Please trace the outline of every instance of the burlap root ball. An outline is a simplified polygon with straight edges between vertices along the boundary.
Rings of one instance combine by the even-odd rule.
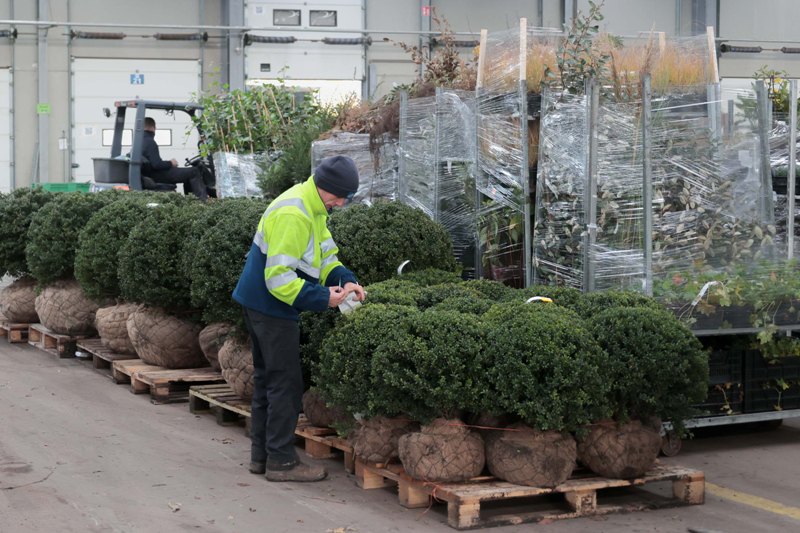
[[[357,428],[350,436],[356,456],[367,462],[376,463],[386,463],[398,457],[398,440],[405,434],[419,430],[419,423],[405,418],[391,418],[378,416],[373,418],[360,420]]]
[[[484,441],[480,434],[472,431],[458,419],[440,419],[422,426],[421,431],[404,435],[398,441],[399,456],[405,470],[412,478],[434,482],[461,482],[480,475],[485,465]]]
[[[243,399],[249,401],[252,399],[254,386],[253,376],[254,372],[252,353],[248,344],[241,341],[233,337],[229,337],[224,343],[222,347],[219,351],[219,361],[222,375],[225,380],[232,388],[237,395]]]
[[[207,362],[200,349],[198,338],[201,327],[189,321],[170,315],[160,308],[151,308],[142,306],[130,314],[127,323],[128,334],[137,354],[145,363],[173,369],[203,367],[207,366]]]
[[[303,412],[310,423],[315,426],[322,427],[331,427],[335,424],[340,423],[344,423],[352,419],[352,415],[348,414],[343,408],[328,405],[316,389],[312,387],[304,393],[302,400]]]
[[[12,323],[39,323],[39,318],[36,312],[35,303],[36,298],[35,287],[36,281],[29,277],[24,277],[16,280],[0,291],[0,315],[4,316],[6,320]]]
[[[486,438],[486,459],[488,468],[492,475],[509,482],[523,485],[541,487],[554,487],[566,481],[571,475],[576,464],[576,441],[570,434],[553,431],[541,432],[523,424],[515,424],[503,430],[496,430]]]
[[[111,351],[118,354],[136,355],[135,348],[130,339],[127,327],[127,321],[130,315],[138,308],[138,304],[125,303],[98,309],[96,313],[95,324],[101,339],[102,344]]]
[[[661,437],[658,430],[637,420],[621,425],[610,422],[593,425],[589,433],[578,442],[578,459],[588,468],[599,475],[610,478],[629,479],[641,476],[651,469],[657,458],[661,444]]]
[[[233,327],[229,324],[221,322],[216,322],[207,326],[200,331],[199,338],[199,343],[202,351],[212,368],[216,371],[220,371],[221,369],[218,358],[219,352],[229,333],[232,331]]]
[[[86,297],[78,282],[74,280],[61,280],[45,287],[35,300],[35,308],[41,323],[54,333],[66,335],[95,335],[95,314],[101,304]]]

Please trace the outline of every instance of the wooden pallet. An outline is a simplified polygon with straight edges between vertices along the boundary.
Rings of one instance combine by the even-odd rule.
[[[244,422],[246,434],[249,434],[251,407],[250,402],[239,397],[227,383],[222,383],[211,385],[196,385],[189,388],[189,406],[190,412],[195,414],[209,412],[214,413],[218,425],[238,425]]]
[[[74,358],[78,340],[86,339],[86,336],[73,336],[57,334],[40,324],[30,324],[28,330],[28,343],[59,358]]]
[[[338,450],[343,452],[344,463],[344,467],[347,472],[351,474],[355,472],[355,463],[353,450],[353,446],[345,439],[339,437],[333,429],[311,426],[301,415],[301,419],[294,434],[304,441],[304,445],[305,453],[311,457],[317,459],[325,459],[337,456],[332,450]]]
[[[106,369],[110,370],[113,362],[120,360],[126,360],[137,359],[136,355],[122,354],[118,354],[113,352],[104,346],[102,342],[99,338],[83,339],[77,342],[77,349],[91,356],[94,369]]]
[[[476,478],[464,483],[433,483],[416,480],[407,475],[401,465],[373,465],[356,458],[355,473],[357,484],[367,490],[386,486],[388,480],[397,483],[400,504],[407,508],[428,508],[434,499],[447,503],[448,522],[451,527],[459,529],[555,520],[683,505],[703,504],[704,500],[704,472],[687,468],[658,464],[644,476],[630,480],[609,479],[596,476],[588,472],[578,473],[561,485],[551,489],[517,485],[488,477]],[[659,482],[672,482],[672,498],[665,497],[646,490],[633,488],[644,485],[651,486]],[[486,509],[489,502],[502,502],[506,507],[500,514],[496,509]],[[507,505],[523,498],[527,499],[510,513]],[[554,495],[564,497],[553,500]]]
[[[25,343],[28,339],[28,331],[31,324],[23,323],[15,323],[4,320],[0,320],[0,337],[5,337],[9,343]]]
[[[124,383],[129,382],[131,392],[135,394],[150,393],[151,401],[156,404],[186,401],[189,399],[189,387],[194,384],[223,382],[222,375],[209,367],[188,369],[169,369],[159,366],[146,364],[140,359],[130,359],[128,360],[117,360],[112,363],[112,379],[117,383]]]

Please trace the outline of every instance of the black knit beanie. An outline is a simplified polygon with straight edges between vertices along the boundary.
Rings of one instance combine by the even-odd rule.
[[[323,159],[314,171],[314,182],[320,188],[340,198],[346,198],[350,197],[358,190],[359,180],[358,171],[354,162],[350,157],[338,155]]]

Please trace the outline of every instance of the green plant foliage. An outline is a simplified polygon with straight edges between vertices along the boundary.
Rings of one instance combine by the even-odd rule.
[[[190,277],[183,267],[182,255],[186,238],[190,231],[193,221],[205,206],[198,202],[190,202],[182,205],[162,205],[152,210],[134,227],[119,253],[118,275],[121,294],[124,299],[149,305],[163,307],[174,312],[181,312],[190,309]]]
[[[473,289],[478,292],[484,297],[493,301],[497,301],[522,300],[516,289],[510,287],[498,281],[482,279],[464,281],[464,285],[468,288]]]
[[[583,94],[586,81],[593,78],[603,80],[608,78],[607,64],[611,59],[610,53],[595,48],[595,38],[599,32],[599,24],[604,18],[600,11],[603,6],[604,1],[597,3],[589,0],[589,12],[585,15],[580,11],[573,19],[570,27],[565,27],[567,35],[562,41],[556,53],[556,58],[561,86],[571,94]],[[554,78],[556,74],[548,69],[546,73],[548,77]]]
[[[227,322],[243,326],[241,306],[232,299],[231,294],[235,288],[244,266],[247,253],[250,249],[255,231],[267,204],[265,200],[244,198],[232,198],[218,201],[219,207],[205,210],[205,214],[212,210],[214,214],[214,224],[207,228],[193,250],[186,250],[186,254],[194,258],[189,270],[191,281],[191,304],[201,310],[204,323]],[[193,223],[191,231],[197,231],[197,227]]]
[[[391,278],[391,279],[371,284],[366,287],[367,297],[365,303],[370,304],[375,303],[384,304],[407,305],[412,307],[416,307],[421,294],[421,288],[415,283],[399,278]]]
[[[466,313],[476,315],[481,315],[487,312],[495,303],[489,299],[460,296],[453,296],[444,299],[439,303],[433,306],[430,310],[443,311],[455,311],[461,313]]]
[[[205,141],[201,148],[202,154],[207,155],[216,152],[255,153],[268,153],[288,146],[291,133],[298,127],[302,127],[321,112],[321,108],[314,93],[297,100],[292,88],[281,84],[277,85],[252,86],[244,90],[228,90],[227,85],[218,93],[200,95],[198,103],[203,106],[203,112],[193,118],[194,123],[205,133]]]
[[[372,362],[372,400],[370,404],[373,413],[386,415],[405,414],[424,423],[438,417],[453,418],[463,411],[478,411],[482,397],[481,381],[474,375],[478,369],[477,363],[484,349],[484,327],[476,316],[452,311],[429,310],[411,316],[410,335],[402,337],[398,342],[382,342],[375,352]]]
[[[169,194],[140,191],[131,191],[121,196],[118,200],[102,208],[91,217],[79,234],[75,260],[75,275],[88,297],[98,299],[120,297],[120,291],[118,275],[119,255],[121,249],[135,225],[147,215],[150,210],[165,203],[173,204],[189,201],[185,196],[177,194]]]
[[[505,303],[493,306],[483,317],[488,327],[486,351],[482,366],[486,380],[484,400],[486,410],[498,415],[509,414],[519,416],[528,424],[541,430],[573,431],[583,425],[606,417],[610,413],[605,399],[609,389],[608,379],[604,377],[608,358],[585,327],[580,317],[571,311],[556,305],[536,305],[520,303]]]
[[[450,271],[457,271],[450,238],[444,227],[428,218],[423,212],[398,202],[378,202],[371,206],[357,205],[335,212],[330,218],[330,230],[339,248],[338,258],[354,272],[362,284],[369,284],[392,278],[399,264],[408,259],[417,269],[434,268]]]
[[[300,354],[304,379],[306,387],[313,386],[322,351],[325,346],[323,342],[327,334],[336,327],[338,322],[344,316],[336,309],[328,309],[323,312],[314,312],[308,311],[300,313],[299,319],[300,333]]]
[[[693,414],[691,406],[705,400],[708,389],[708,358],[697,338],[668,311],[638,307],[619,307],[609,309],[593,317],[589,325],[593,335],[608,354],[609,362],[607,370],[611,389],[609,394],[615,419],[644,418],[655,416],[672,422],[678,434],[685,432],[683,422]]]
[[[574,305],[570,307],[585,319],[589,319],[606,310],[611,308],[622,307],[639,307],[658,310],[664,310],[663,306],[658,302],[652,298],[640,293],[632,291],[602,291],[582,294],[580,299]]]
[[[533,297],[544,297],[552,299],[554,303],[560,306],[576,310],[582,297],[582,293],[578,290],[572,287],[552,285],[533,285],[527,288],[519,290],[513,297],[514,300],[524,302]]]
[[[325,349],[320,352],[320,361],[313,380],[328,403],[342,407],[350,412],[372,416],[377,414],[372,396],[374,389],[372,379],[372,357],[379,357],[383,350],[411,352],[425,347],[410,333],[413,318],[421,313],[412,307],[372,304],[343,317],[324,339]]]
[[[482,293],[475,288],[468,286],[466,283],[461,282],[457,283],[446,283],[422,288],[418,300],[418,306],[422,309],[426,309],[434,306],[449,298],[458,297],[477,299],[485,299]]]
[[[4,273],[14,277],[26,275],[29,271],[25,252],[29,227],[34,216],[43,206],[54,198],[54,194],[40,188],[32,189],[23,188],[14,190],[0,199],[0,278]]]
[[[416,271],[404,272],[398,279],[414,283],[420,286],[427,286],[436,285],[444,283],[458,283],[462,281],[460,276],[457,272],[443,270],[435,268],[429,268]]]
[[[74,263],[80,232],[96,212],[120,197],[125,192],[115,191],[105,191],[98,193],[60,193],[39,209],[33,217],[28,232],[28,242],[25,250],[29,271],[41,287],[59,279],[73,277]]]
[[[258,177],[258,184],[265,197],[272,199],[294,185],[304,181],[313,173],[310,145],[323,133],[329,130],[333,124],[335,118],[331,109],[325,108],[320,108],[316,115],[310,117],[307,121],[296,124],[287,134],[280,156],[273,164],[269,166],[265,174]]]

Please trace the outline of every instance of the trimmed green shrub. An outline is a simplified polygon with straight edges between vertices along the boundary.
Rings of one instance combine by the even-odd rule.
[[[254,203],[263,207],[261,215],[269,204],[265,200],[252,198],[226,198],[217,200],[211,199],[205,204],[206,208],[199,212],[192,224],[184,245],[184,251],[182,259],[185,270],[191,272],[195,258],[195,252],[199,249],[201,240],[207,231],[215,226],[233,213],[237,212],[241,209],[240,205],[249,205]],[[252,227],[248,231],[251,243],[261,216],[260,214],[252,223]]]
[[[164,308],[178,312],[190,309],[190,277],[183,267],[182,256],[185,241],[193,221],[205,206],[199,202],[190,202],[180,205],[162,205],[153,209],[134,227],[119,253],[118,277],[121,295],[126,300]]]
[[[609,384],[603,373],[609,359],[574,312],[556,305],[536,305],[521,303],[504,303],[495,305],[482,317],[488,328],[486,349],[481,371],[476,372],[476,376],[486,375],[484,402],[487,411],[499,415],[510,414],[518,416],[529,425],[540,430],[572,431],[585,424],[608,417],[609,409],[606,400]]]
[[[457,265],[453,256],[452,243],[444,227],[428,218],[423,212],[398,202],[378,202],[371,206],[354,205],[346,209],[334,212],[329,221],[331,233],[339,248],[338,258],[356,274],[360,282],[365,285],[388,279],[394,276],[397,268],[404,260],[411,260],[410,266],[416,269],[435,268],[456,272]]]
[[[697,338],[672,314],[664,310],[638,307],[619,307],[608,309],[594,316],[588,326],[609,357],[608,374],[611,387],[609,394],[615,419],[622,421],[632,418],[646,419],[653,416],[671,421],[679,434],[684,432],[684,421],[694,414],[691,405],[704,401],[708,388],[708,358]]]
[[[115,191],[104,191],[97,193],[60,193],[38,210],[32,219],[28,233],[28,241],[25,252],[29,270],[40,286],[48,284],[56,280],[73,277],[74,271],[74,263],[80,232],[96,212],[120,197],[125,192]]]
[[[314,312],[308,311],[300,313],[299,319],[300,333],[300,355],[304,380],[306,387],[315,385],[314,379],[317,374],[317,369],[324,346],[324,340],[327,334],[336,327],[343,315],[336,309],[328,309],[322,312]]]
[[[582,293],[578,290],[574,288],[565,286],[545,285],[533,285],[529,287],[517,290],[515,293],[508,295],[512,301],[526,302],[529,298],[538,296],[551,298],[555,304],[574,310],[577,308],[582,297]]]
[[[449,298],[456,297],[460,297],[478,299],[485,299],[483,295],[475,289],[462,282],[457,283],[446,283],[422,288],[418,300],[418,304],[421,309],[426,309],[434,306]]]
[[[232,299],[231,295],[239,279],[259,221],[266,207],[266,201],[246,198],[232,198],[216,202],[218,207],[205,210],[205,215],[212,211],[214,216],[213,223],[202,235],[192,250],[186,250],[185,256],[192,256],[193,260],[189,269],[191,281],[191,304],[202,310],[202,319],[209,324],[215,322],[227,322],[243,326],[242,311],[241,306]],[[201,230],[193,223],[191,231],[195,232]],[[191,238],[186,243],[194,243]]]
[[[370,304],[374,303],[404,305],[415,307],[421,294],[421,288],[416,284],[401,278],[393,278],[384,281],[371,284],[366,287],[367,296],[365,303]]]
[[[460,296],[453,296],[445,299],[431,308],[430,310],[443,311],[455,311],[461,313],[466,313],[476,315],[483,315],[496,303],[488,299],[482,298],[476,298]]]
[[[91,217],[79,234],[74,267],[76,277],[87,296],[94,299],[111,298],[118,298],[120,294],[118,274],[119,255],[123,245],[136,224],[144,218],[155,205],[170,204],[188,201],[184,195],[158,193],[142,191],[130,191],[122,196],[116,201],[102,208]]]
[[[652,298],[640,293],[632,291],[605,291],[586,293],[582,294],[580,299],[571,308],[585,319],[589,319],[608,309],[622,307],[633,307],[660,310],[664,309],[662,305]]]
[[[410,333],[413,318],[421,313],[412,307],[372,304],[343,317],[324,339],[325,349],[320,352],[320,361],[313,380],[327,402],[353,413],[360,413],[370,416],[388,413],[378,413],[372,398],[374,391],[372,376],[372,360],[386,350],[410,353],[417,350],[425,349],[423,344]]]
[[[0,202],[0,278],[4,273],[14,277],[26,275],[29,271],[25,252],[28,239],[28,231],[33,217],[43,206],[54,198],[54,194],[40,188],[32,189],[22,188],[13,191],[7,195],[3,196]]]
[[[480,388],[480,380],[474,375],[478,370],[478,361],[484,349],[484,328],[476,316],[451,311],[428,310],[411,316],[409,335],[379,343],[372,360],[372,400],[370,404],[372,415],[386,415],[407,414],[413,419],[425,423],[437,417],[455,418],[463,411],[476,411],[480,406],[483,392]]]
[[[523,301],[519,295],[517,290],[498,281],[483,279],[466,280],[463,285],[478,292],[485,298],[496,302],[514,300],[514,299]]]
[[[426,269],[404,273],[396,278],[402,280],[411,282],[423,287],[445,283],[458,283],[462,281],[460,275],[454,272],[434,268]]]

